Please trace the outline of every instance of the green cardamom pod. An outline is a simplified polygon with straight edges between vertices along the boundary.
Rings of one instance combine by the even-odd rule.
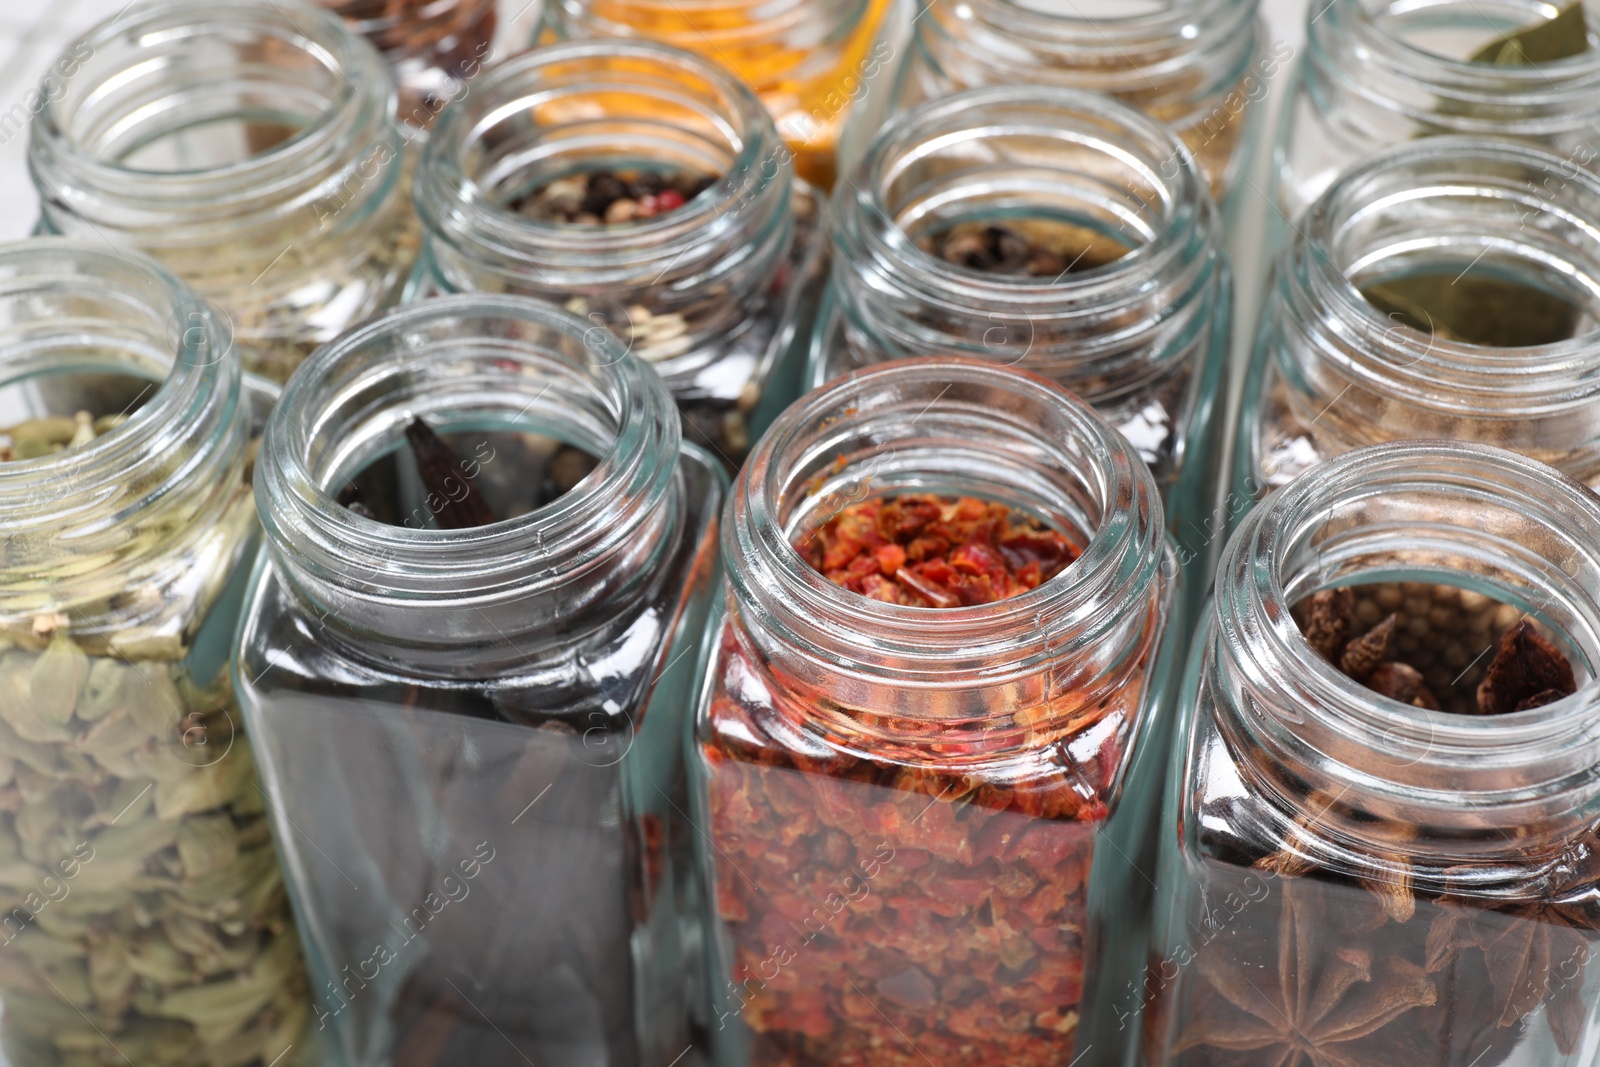
[[[222,814],[192,818],[185,821],[179,832],[177,844],[186,878],[192,880],[228,868],[239,855],[239,843],[231,815]]]

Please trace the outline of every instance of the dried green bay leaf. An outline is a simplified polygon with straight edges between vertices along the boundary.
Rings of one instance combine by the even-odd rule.
[[[1525,26],[1508,35],[1497,38],[1469,58],[1471,62],[1505,66],[1525,66],[1551,62],[1581,54],[1590,48],[1585,14],[1582,0],[1574,0],[1554,18]]]
[[[1537,287],[1503,278],[1422,271],[1362,287],[1361,293],[1373,307],[1393,321],[1445,341],[1504,348],[1528,347],[1565,341],[1575,336],[1582,310],[1572,302]]]

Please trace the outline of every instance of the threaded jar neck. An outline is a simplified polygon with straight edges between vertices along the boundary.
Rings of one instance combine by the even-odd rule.
[[[1136,394],[1190,355],[1216,309],[1222,278],[1215,208],[1189,152],[1170,131],[1123,104],[1092,94],[1041,86],[975,89],[922,105],[898,117],[880,134],[835,199],[833,294],[843,313],[847,341],[863,361],[946,352],[1023,367],[1065,384],[1098,405]],[[1060,238],[1062,272],[1036,277],[1014,277],[971,269],[937,254],[932,243],[955,227],[1013,223],[1040,228],[1040,242]]]
[[[958,4],[933,4],[917,22],[917,45],[940,81],[959,87],[1036,82],[1116,96],[1134,102],[1179,127],[1244,78],[1259,47],[1258,0],[1079,0],[1062,8],[1036,0],[967,0]]]
[[[649,42],[573,41],[538,49],[485,72],[471,94],[446,110],[420,164],[414,199],[427,231],[432,282],[445,291],[494,290],[531,294],[563,305],[576,296],[623,337],[645,332],[633,309],[685,316],[688,340],[677,342],[678,357],[642,353],[673,379],[704,359],[709,345],[742,329],[784,262],[794,239],[793,170],[769,115],[746,84],[696,55]],[[560,179],[619,166],[704,175],[718,179],[682,206],[644,219],[612,225],[588,225],[536,219],[512,206]]]
[[[757,653],[800,688],[821,692],[852,723],[840,733],[877,735],[892,748],[906,742],[894,718],[942,726],[940,736],[952,746],[992,756],[1057,727],[1064,733],[1144,670],[1162,627],[1171,560],[1164,551],[1162,506],[1153,479],[1133,449],[1082,402],[1040,378],[974,360],[911,360],[865,371],[815,391],[787,410],[759,442],[742,471],[725,514],[722,549],[732,605]],[[905,492],[974,497],[1004,504],[1052,525],[1075,543],[1082,553],[1066,570],[1029,592],[990,604],[940,609],[910,607],[873,600],[837,586],[805,561],[793,543],[856,500]],[[995,708],[1036,709],[1051,709],[1035,719],[997,715]],[[861,709],[884,711],[882,722]]]
[[[1223,551],[1203,686],[1250,793],[1298,815],[1309,796],[1325,798],[1311,827],[1329,849],[1355,854],[1394,850],[1393,824],[1414,826],[1437,863],[1475,859],[1510,849],[1519,828],[1535,825],[1575,828],[1600,794],[1600,690],[1593,684],[1600,661],[1600,499],[1568,478],[1523,456],[1487,446],[1410,442],[1360,449],[1321,464],[1252,511]],[[1386,698],[1344,675],[1303,637],[1290,608],[1319,589],[1392,580],[1455,586],[1509,605],[1560,635],[1580,684],[1576,694],[1532,710],[1496,715],[1470,715],[1428,710]]]
[[[1300,413],[1327,453],[1393,439],[1433,437],[1501,444],[1540,458],[1586,481],[1600,476],[1600,266],[1600,178],[1538,149],[1483,140],[1439,138],[1395,149],[1346,174],[1314,204],[1281,260],[1266,341]],[[1463,342],[1437,324],[1431,332],[1410,324],[1400,312],[1380,310],[1362,292],[1372,286],[1422,273],[1455,282],[1510,281],[1553,295],[1575,308],[1572,338],[1528,347],[1501,347]]]
[[[74,633],[90,635],[149,621],[169,608],[167,591],[193,579],[195,546],[211,534],[238,489],[247,435],[238,359],[218,318],[187,286],[151,260],[65,239],[42,238],[0,246],[0,395],[6,424],[88,410],[92,417],[126,416],[126,422],[56,454],[0,462],[0,619],[13,621],[48,611],[68,612]],[[122,598],[109,595],[133,589],[141,595]]]
[[[263,263],[292,245],[362,231],[400,177],[401,136],[391,121],[393,97],[389,75],[376,51],[333,14],[295,0],[154,0],[99,25],[72,45],[62,59],[75,67],[62,93],[47,101],[33,121],[28,164],[40,189],[45,224],[58,232],[73,232],[81,221],[163,259],[230,242],[260,241]]]
[[[316,351],[293,378],[267,428],[257,468],[257,500],[274,562],[287,585],[329,629],[369,651],[401,652],[415,669],[437,675],[525,667],[539,652],[572,644],[622,615],[653,590],[684,521],[676,409],[659,378],[606,332],[571,314],[527,298],[484,294],[431,299],[392,312]],[[441,435],[474,430],[536,433],[581,449],[598,460],[595,469],[564,494],[526,514],[475,528],[442,530],[377,522],[337,503],[335,496],[353,474],[397,448],[412,418],[422,419]]]

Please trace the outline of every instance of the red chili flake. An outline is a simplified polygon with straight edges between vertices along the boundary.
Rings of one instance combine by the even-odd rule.
[[[950,499],[914,494],[871,499],[848,507],[801,540],[797,547],[805,559],[835,583],[867,597],[901,605],[944,608],[992,603],[1030,590],[1060,573],[1078,557],[1078,550],[1064,535],[1007,506],[968,497]]]

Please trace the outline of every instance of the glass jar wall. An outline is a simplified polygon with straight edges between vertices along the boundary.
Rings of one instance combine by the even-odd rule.
[[[1213,619],[1195,649],[1181,700],[1182,738],[1171,773],[1163,830],[1156,946],[1141,987],[1128,988],[1126,1013],[1148,998],[1146,1065],[1423,1062],[1446,1067],[1573,1067],[1590,1062],[1600,1036],[1600,998],[1591,958],[1600,942],[1600,796],[1594,772],[1600,753],[1595,674],[1600,654],[1600,503],[1592,493],[1535,461],[1488,446],[1409,441],[1350,452],[1298,479],[1250,515],[1225,549]],[[1411,699],[1354,664],[1385,628],[1460,655]],[[1410,669],[1406,647],[1390,643],[1389,682]],[[1565,675],[1561,688],[1521,695],[1548,672]]]
[[[718,67],[690,53],[648,42],[588,41],[554,45],[514,59],[484,74],[468,97],[449,108],[426,151],[415,186],[427,238],[414,289],[420,292],[498,291],[528,294],[563,306],[623,338],[626,349],[655,366],[677,398],[692,439],[710,447],[734,470],[757,434],[797,393],[803,344],[822,274],[822,205],[808,185],[797,180],[770,118],[748,87]]]
[[[475,76],[480,66],[489,61],[497,23],[496,0],[351,0],[317,0],[322,5],[342,17],[351,28],[371,41],[388,63],[398,88],[398,114],[401,121],[415,128],[428,129],[445,102],[461,94],[467,80]]]
[[[1191,149],[1219,202],[1232,186],[1257,126],[1249,120],[1292,51],[1282,42],[1269,49],[1258,0],[1066,0],[969,0],[959,4],[930,4],[914,23],[914,36],[896,98],[901,108],[979,86],[1037,83],[1110,95],[1138,108],[1174,129]]]
[[[1211,509],[1210,493],[1219,462],[1219,421],[1212,418],[1230,339],[1232,289],[1215,209],[1189,153],[1170,132],[1127,106],[1099,96],[1044,86],[966,91],[903,113],[876,139],[835,200],[831,281],[813,341],[808,377],[813,387],[854,369],[912,356],[951,352],[1038,373],[1084,397],[1131,442],[1154,474],[1179,540]],[[1208,557],[1200,570],[1208,579],[1213,555],[1198,544],[1184,553]]]
[[[696,728],[698,822],[715,891],[714,1045],[718,1063],[764,1065],[1009,1063],[1115,1063],[1126,1043],[1105,1026],[1103,994],[1131,978],[1142,954],[1144,883],[1134,874],[1165,748],[1159,720],[1174,643],[1162,641],[1174,596],[1173,561],[1163,539],[1161,501],[1140,456],[1085,405],[1042,379],[975,361],[945,359],[878,367],[812,393],[780,417],[752,455],[735,487],[722,532],[727,611],[710,629]]]
[[[230,1063],[246,1067],[317,1062],[303,960],[225,661],[257,530],[250,493],[250,406],[222,323],[186,286],[150,260],[58,238],[0,246],[0,931],[3,1058],[17,1067],[117,1060],[188,1067]]]
[[[61,93],[47,99],[32,123],[29,163],[48,231],[100,240],[153,255],[226,313],[247,368],[282,381],[312,348],[397,299],[416,250],[415,221],[402,190],[402,136],[392,120],[394,97],[389,74],[375,51],[334,16],[295,0],[156,0],[136,5],[91,31],[67,50],[79,65]]]
[[[1568,167],[1591,167],[1600,155],[1600,51],[1589,27],[1600,28],[1600,4],[1593,0],[1561,0],[1560,4],[1525,0],[1444,0],[1423,5],[1397,0],[1332,0],[1308,8],[1306,47],[1280,137],[1278,195],[1285,214],[1295,219],[1346,169],[1392,146],[1436,135],[1469,135],[1513,139],[1541,146],[1561,157]]]
[[[1600,179],[1545,152],[1508,143],[1437,137],[1393,150],[1352,171],[1327,191],[1302,221],[1280,261],[1243,397],[1230,508],[1237,515],[1250,500],[1334,455],[1358,446],[1411,438],[1447,438],[1509,447],[1542,460],[1587,483],[1600,482],[1600,375]]]
[[[888,94],[870,91],[895,55],[895,46],[880,34],[890,0],[552,0],[543,10],[542,37],[547,39],[616,38],[653,40],[696,53],[728,69],[753,86],[768,107],[801,177],[824,192],[834,185],[841,139],[856,108],[873,107]]]
[[[261,447],[257,497],[268,540],[246,604],[237,687],[259,740],[262,768],[304,928],[319,1013],[345,1063],[523,1065],[527,1062],[666,1067],[688,1044],[677,896],[690,836],[682,752],[685,708],[713,573],[715,520],[724,481],[713,459],[680,441],[679,419],[658,377],[603,330],[528,298],[484,294],[438,298],[390,313],[317,352],[287,387]]]

